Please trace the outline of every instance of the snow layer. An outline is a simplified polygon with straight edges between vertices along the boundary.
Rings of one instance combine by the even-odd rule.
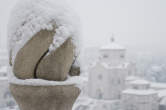
[[[18,51],[24,46],[26,42],[32,38],[32,36],[33,36],[41,30],[53,30],[56,32],[54,36],[54,39],[49,49],[50,51],[54,50],[60,46],[68,37],[72,37],[73,39],[73,43],[77,46],[76,53],[79,53],[79,28],[79,19],[71,8],[66,4],[64,0],[19,0],[19,1],[16,5],[11,13],[10,22],[9,20],[8,29],[8,35],[9,45],[10,51],[12,48],[12,60],[14,61],[15,58]]]
[[[142,79],[139,80],[131,81],[130,84],[135,84],[138,85],[136,84],[141,85],[150,85],[150,82],[149,82],[145,80],[140,80]]]
[[[8,77],[9,77],[9,83],[21,85],[25,85],[36,86],[49,86],[64,85],[75,85],[75,86],[80,88],[81,90],[82,88],[83,83],[87,82],[86,81],[86,79],[80,76],[76,76],[68,77],[68,79],[64,81],[51,81],[40,79],[28,79],[22,80],[24,79],[19,79],[16,77],[14,75],[11,68],[7,69],[9,70],[8,73],[10,73]]]
[[[164,83],[153,83],[155,82],[151,83],[151,88],[158,90],[162,90],[165,89],[166,91],[166,84]]]
[[[126,49],[122,46],[117,44],[118,43],[112,42],[110,44],[102,46],[100,49],[103,50],[124,50]]]
[[[124,94],[138,95],[142,96],[143,94],[143,96],[146,95],[150,95],[157,94],[157,92],[153,90],[149,89],[150,90],[140,90],[130,89],[126,89],[128,90],[124,90],[123,93]]]

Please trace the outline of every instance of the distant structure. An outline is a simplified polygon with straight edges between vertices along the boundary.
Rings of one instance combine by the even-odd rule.
[[[114,42],[116,41],[115,40],[113,36],[110,43],[99,48],[99,58],[97,62],[93,64],[93,65],[89,71],[89,75],[88,86],[88,95],[89,97],[97,100],[96,103],[101,102],[101,100],[103,104],[102,105],[107,107],[107,109],[105,110],[118,110],[120,106],[120,101],[122,92],[125,88],[125,80],[128,75],[135,73],[135,71],[131,71],[136,69],[131,69],[131,65],[126,60],[126,49],[122,46],[121,46]],[[100,110],[97,108],[102,108],[98,106],[101,104],[97,104],[95,110]]]
[[[115,44],[115,40],[113,36],[111,39],[111,42],[107,45],[102,46],[99,50],[100,58],[101,56],[100,60],[105,63],[106,63],[111,67],[115,67],[119,66],[124,65],[126,59],[125,58],[126,49],[122,46],[121,46],[116,43]]]
[[[0,47],[0,68],[4,66],[7,66],[8,64],[8,53],[6,49],[2,49],[2,47]]]
[[[98,61],[92,63],[92,67],[88,70],[89,76],[88,80],[89,79],[87,83],[84,91],[88,90],[89,91],[83,94],[79,97],[78,102],[74,107],[74,110],[166,110],[166,84],[157,83],[153,83],[143,79],[137,76],[135,76],[136,72],[136,65],[132,63],[126,61],[126,49],[122,46],[121,46],[116,43],[114,38],[111,38],[111,42],[107,45],[102,46],[99,50],[99,57]]]
[[[7,48],[6,50],[2,44],[3,41],[2,40],[0,35],[0,109],[10,108],[8,107],[12,108],[16,106],[16,103],[11,95],[10,91],[9,90],[9,86],[7,74],[8,66],[7,68],[8,62],[8,55]]]
[[[2,38],[2,33],[0,29],[0,68],[3,66],[7,66],[8,60],[8,54],[7,49],[4,42]]]
[[[126,77],[130,74],[128,73],[130,72],[134,72],[129,70],[131,70],[130,65],[130,63],[126,62],[126,56],[125,58],[126,49],[122,46],[121,46],[116,43],[115,44],[115,40],[112,36],[111,41],[108,45],[102,46],[99,50],[100,57],[98,63],[97,61],[91,69],[90,68],[89,77],[89,84],[88,82],[89,90],[89,96],[94,98],[112,100],[120,99],[122,90],[124,89],[125,85],[125,81]],[[131,74],[133,73],[130,73]]]
[[[127,89],[122,92],[122,105],[121,105],[123,109],[124,110],[159,110],[159,100],[158,93],[154,90],[150,88],[150,82],[147,81],[142,79],[136,79],[134,80],[128,81],[126,87]]]
[[[121,91],[124,89],[125,85],[125,79],[127,71],[127,68],[126,70],[125,66],[114,67],[110,67],[107,63],[99,62],[98,62],[90,72],[88,87],[89,85],[89,96],[98,99],[116,100],[120,99],[121,95]]]
[[[126,88],[129,88],[137,90],[148,90],[150,87],[150,82],[147,81],[142,79],[136,79],[138,80],[131,81],[128,83]]]
[[[122,97],[122,106],[123,110],[159,110],[159,101],[158,96],[156,91],[152,90],[138,90],[132,89],[128,89],[124,91],[123,90]]]

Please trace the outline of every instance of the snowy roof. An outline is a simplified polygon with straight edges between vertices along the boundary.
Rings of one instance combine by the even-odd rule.
[[[19,1],[16,5],[11,13],[10,22],[9,20],[8,27],[8,35],[10,43],[8,43],[9,45],[10,51],[12,48],[12,60],[14,60],[18,51],[25,45],[27,41],[31,39],[35,34],[42,30],[54,31],[57,33],[55,33],[53,41],[49,48],[49,52],[50,51],[57,49],[60,45],[62,45],[67,38],[72,37],[73,42],[76,46],[76,53],[80,52],[79,51],[79,32],[80,21],[79,23],[79,18],[71,8],[66,4],[65,0],[19,0]]]
[[[150,95],[157,94],[157,92],[153,90],[138,90],[132,89],[129,89],[125,90],[121,93],[125,94],[138,95],[144,95],[142,96],[146,95]]]
[[[139,79],[140,80],[131,81],[130,84],[145,85],[150,85],[150,83],[149,82],[145,80]]]
[[[151,88],[164,89],[166,89],[166,84],[162,83],[151,83]]]
[[[126,81],[132,81],[139,80],[141,78],[134,76],[128,76],[126,79]]]
[[[124,47],[117,44],[113,42],[107,45],[102,46],[100,49],[103,50],[125,50],[125,48]]]
[[[126,49],[122,46],[116,43],[115,42],[113,37],[112,36],[111,41],[109,44],[105,45],[100,48],[102,50],[124,50]]]

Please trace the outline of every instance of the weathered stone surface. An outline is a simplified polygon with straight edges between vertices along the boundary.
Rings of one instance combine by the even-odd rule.
[[[20,108],[20,110],[72,110],[72,107],[74,103],[80,92],[80,90],[72,85],[60,86],[29,86],[23,85],[25,86],[20,85],[10,84],[10,88],[11,92],[13,95]]]
[[[42,30],[39,32],[34,36],[21,48],[17,54],[14,62],[14,66],[13,71],[16,77],[23,79],[34,78],[34,73],[37,62],[38,62],[45,52],[47,52],[48,49],[53,40],[53,35],[56,33],[52,31]]]
[[[66,79],[72,65],[74,56],[74,50],[75,48],[71,40],[71,38],[68,38],[61,46],[54,51],[50,52],[50,54],[49,55],[44,57],[39,64],[36,72],[37,78],[39,78],[49,80],[64,81]]]

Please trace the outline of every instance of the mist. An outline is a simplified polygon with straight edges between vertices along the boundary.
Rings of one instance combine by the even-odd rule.
[[[146,53],[150,53],[151,55],[160,56],[165,56],[166,54],[164,48],[166,45],[166,19],[166,0],[67,0],[72,7],[73,7],[80,17],[81,22],[82,26],[82,36],[83,48],[99,46],[109,43],[111,36],[113,32],[117,43],[123,45],[130,51]],[[3,49],[7,47],[7,25],[11,9],[17,0],[0,0],[0,15],[1,13],[0,22],[0,36],[2,40],[0,41],[0,45]]]

